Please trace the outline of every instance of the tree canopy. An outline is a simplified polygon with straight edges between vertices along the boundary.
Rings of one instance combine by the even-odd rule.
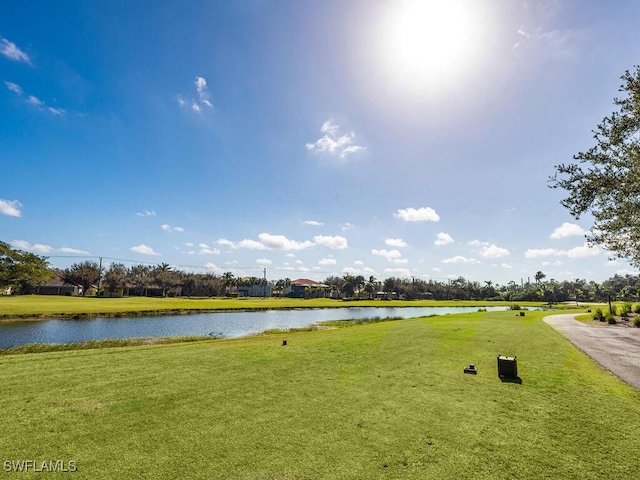
[[[587,236],[588,243],[602,246],[615,257],[628,259],[635,267],[640,267],[640,67],[636,66],[634,71],[627,71],[621,76],[622,84],[618,90],[625,95],[621,98],[614,98],[614,104],[619,108],[600,123],[594,131],[595,146],[573,156],[575,162],[556,166],[556,173],[549,180],[549,187],[565,189],[569,195],[560,202],[577,219],[589,212],[594,218],[593,226]]]
[[[47,282],[52,277],[53,272],[46,257],[42,257],[35,254],[12,248],[9,244],[0,241],[0,288],[18,291],[33,288],[39,284]]]
[[[70,285],[82,286],[82,296],[85,296],[89,288],[97,285],[101,277],[101,271],[99,266],[96,262],[86,261],[85,262],[75,263],[70,267],[64,270],[61,276],[64,283]]]

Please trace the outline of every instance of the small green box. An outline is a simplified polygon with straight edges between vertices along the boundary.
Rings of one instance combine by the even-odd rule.
[[[514,378],[514,379],[518,377],[517,366],[517,357],[510,357],[506,356],[498,355],[497,359],[498,369],[498,374],[500,378]]]

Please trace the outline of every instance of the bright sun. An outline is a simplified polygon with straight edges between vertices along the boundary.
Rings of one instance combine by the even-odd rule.
[[[381,59],[391,81],[409,90],[439,90],[455,82],[468,73],[470,66],[474,65],[480,53],[479,49],[482,23],[477,10],[478,1],[458,0],[405,0],[391,2],[391,8],[386,12],[381,38]]]

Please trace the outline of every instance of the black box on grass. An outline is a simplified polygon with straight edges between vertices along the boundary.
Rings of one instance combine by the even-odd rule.
[[[498,374],[500,378],[517,378],[518,374],[517,369],[517,357],[511,357],[499,355],[497,358]]]

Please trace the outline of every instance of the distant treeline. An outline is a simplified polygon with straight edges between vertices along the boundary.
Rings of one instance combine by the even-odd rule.
[[[291,296],[366,299],[381,298],[453,300],[540,301],[552,303],[571,301],[604,302],[609,300],[640,301],[640,275],[617,275],[601,283],[579,279],[567,281],[546,280],[546,276],[542,271],[535,272],[534,281],[510,282],[504,286],[488,280],[483,282],[467,280],[463,277],[447,280],[390,277],[381,281],[372,276],[366,278],[361,275],[330,276],[321,282],[311,282],[303,288],[296,282],[288,278],[268,281],[257,277],[235,277],[231,271],[221,274],[184,272],[164,263],[153,265],[138,264],[127,267],[121,263],[112,263],[105,269],[93,260],[77,263],[66,269],[53,269],[46,258],[16,249],[4,242],[0,242],[0,294],[42,293],[48,284],[49,293],[63,292],[67,294],[117,296],[128,295],[151,296],[189,296],[208,297],[229,295],[234,296]],[[71,289],[62,290],[65,285]]]

